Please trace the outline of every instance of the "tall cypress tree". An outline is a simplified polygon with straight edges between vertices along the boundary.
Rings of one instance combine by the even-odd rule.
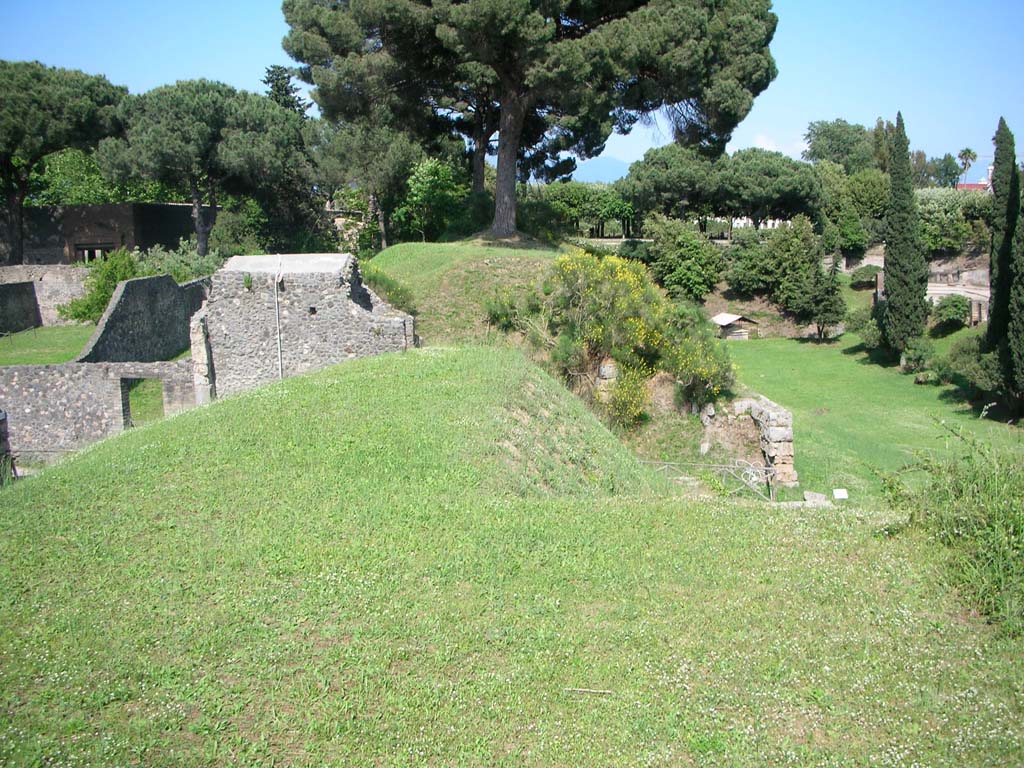
[[[912,180],[909,146],[902,115],[898,113],[891,160],[891,191],[887,217],[886,253],[884,272],[886,302],[882,321],[882,328],[887,347],[902,353],[910,340],[924,333],[927,316],[927,266],[918,233],[918,220]]]
[[[1010,285],[1012,278],[1010,270],[1011,252],[1020,209],[1019,171],[1016,164],[1014,138],[1004,119],[1001,118],[994,138],[995,150],[992,184],[993,193],[992,242],[990,261],[990,300],[989,321],[986,340],[989,349],[993,351],[1006,336],[1009,319]]]
[[[1024,413],[1024,224],[1019,224],[1016,229],[1012,244],[1009,270],[1011,274],[1008,304],[1007,345],[1005,380],[1007,388],[1011,394],[1012,405],[1018,415]],[[1024,203],[1018,211],[1019,221],[1024,221]]]

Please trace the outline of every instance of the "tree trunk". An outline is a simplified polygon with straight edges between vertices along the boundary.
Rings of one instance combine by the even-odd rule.
[[[199,256],[207,256],[209,236],[215,223],[217,214],[215,197],[212,185],[209,190],[209,205],[204,207],[202,194],[197,182],[193,180],[190,184],[190,188],[192,200],[192,217],[197,238],[197,252]]]
[[[516,219],[516,195],[517,159],[525,115],[525,104],[522,94],[511,92],[504,94],[501,104],[494,220],[491,229],[491,234],[497,237],[512,237],[517,234]]]
[[[472,188],[471,190],[474,195],[484,194],[485,190],[485,178],[486,152],[479,142],[475,142],[475,147],[472,159]]]
[[[9,191],[6,197],[7,209],[6,221],[9,251],[6,255],[6,263],[10,265],[22,264],[24,254],[23,206],[25,194],[20,188]],[[0,264],[5,260],[0,259]]]

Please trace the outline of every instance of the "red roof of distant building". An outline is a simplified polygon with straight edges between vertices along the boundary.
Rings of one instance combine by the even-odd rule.
[[[985,192],[989,191],[989,186],[985,183],[958,183],[956,188],[959,190]]]

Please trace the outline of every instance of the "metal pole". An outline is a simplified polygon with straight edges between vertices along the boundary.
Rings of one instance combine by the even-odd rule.
[[[281,329],[279,297],[279,285],[282,278],[281,274],[282,262],[280,254],[277,273],[274,280],[274,289],[276,324],[279,380],[283,380],[283,355]]]

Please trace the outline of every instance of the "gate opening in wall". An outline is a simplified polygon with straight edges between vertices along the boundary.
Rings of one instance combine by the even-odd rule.
[[[164,417],[164,384],[161,379],[153,378],[128,378],[120,380],[125,429],[139,426],[159,420]]]

